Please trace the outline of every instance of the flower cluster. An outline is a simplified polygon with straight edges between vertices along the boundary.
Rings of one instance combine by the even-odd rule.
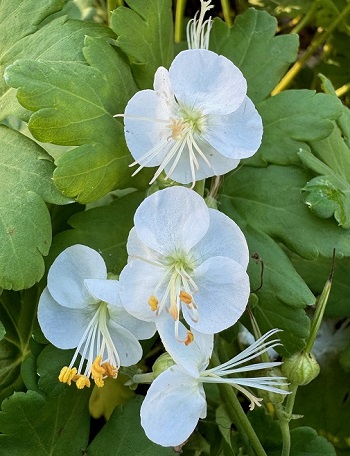
[[[105,377],[116,378],[120,367],[138,363],[143,355],[139,340],[151,338],[157,330],[171,361],[152,383],[141,408],[141,421],[146,433],[151,440],[164,446],[174,446],[183,443],[193,431],[199,419],[206,417],[206,401],[203,383],[225,383],[233,386],[249,399],[251,408],[261,403],[248,388],[256,388],[278,394],[286,394],[285,378],[268,376],[250,378],[236,376],[241,373],[276,367],[281,362],[248,363],[279,344],[278,339],[266,341],[279,330],[270,331],[237,356],[221,365],[208,368],[213,351],[214,334],[230,327],[238,321],[246,308],[250,291],[247,269],[249,258],[248,247],[243,233],[234,221],[216,209],[208,208],[203,198],[191,189],[179,186],[172,186],[156,192],[147,197],[137,209],[127,243],[128,262],[117,280],[108,276],[104,260],[98,252],[84,245],[70,246],[58,256],[49,270],[46,287],[39,301],[38,320],[44,334],[48,340],[61,349],[76,349],[71,361],[58,375],[60,381],[69,385],[73,382],[79,389],[89,387],[92,379],[97,387],[103,387]],[[262,121],[251,100],[246,96],[247,86],[242,73],[231,61],[208,50],[211,19],[204,21],[205,13],[211,8],[210,1],[201,0],[202,10],[189,24],[187,30],[189,50],[179,53],[168,70],[160,66],[155,75],[154,90],[139,91],[129,102],[124,113],[126,141],[138,167],[134,174],[146,166],[159,166],[151,183],[165,170],[165,180],[170,177],[180,183],[194,185],[196,180],[225,173],[236,167],[241,159],[253,155],[260,145],[262,136]]]

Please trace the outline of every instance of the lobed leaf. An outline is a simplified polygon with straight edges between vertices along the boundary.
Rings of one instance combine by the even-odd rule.
[[[124,53],[128,55],[133,73],[138,86],[141,89],[149,88],[153,86],[154,75],[158,67],[163,66],[169,68],[174,56],[173,41],[173,31],[172,4],[171,0],[127,0],[127,4],[131,8],[119,7],[112,12],[111,21],[111,28],[118,36],[116,43]]]
[[[18,290],[30,287],[42,278],[44,271],[44,263],[43,256],[47,256],[51,243],[51,230],[50,215],[45,203],[64,204],[71,201],[59,193],[52,180],[52,175],[54,166],[49,155],[36,143],[19,133],[4,126],[0,126],[0,143],[1,147],[0,162],[0,179],[2,187],[0,198],[1,219],[0,224],[0,241],[2,247],[0,251],[0,284],[1,288]]]
[[[277,20],[266,12],[251,8],[236,18],[232,28],[218,18],[214,19],[210,37],[210,49],[230,59],[234,64],[240,68],[248,82],[248,95],[254,103],[258,103],[267,97],[281,79],[291,63],[296,61],[299,41],[296,34],[275,36],[277,29]]]

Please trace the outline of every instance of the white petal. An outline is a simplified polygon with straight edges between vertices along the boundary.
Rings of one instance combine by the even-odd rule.
[[[44,335],[52,344],[61,349],[68,349],[77,347],[78,344],[87,326],[93,315],[93,312],[89,312],[88,309],[81,310],[79,309],[73,309],[59,305],[53,298],[46,287],[41,294],[38,307],[38,321]]]
[[[204,236],[194,248],[190,252],[193,256],[197,264],[201,264],[206,260],[215,256],[223,256],[228,257],[236,261],[245,269],[247,268],[249,260],[249,253],[247,243],[244,235],[236,223],[231,219],[220,211],[213,209],[209,209],[210,219],[209,229]]]
[[[183,343],[178,341],[175,337],[175,330],[174,321],[169,314],[169,318],[164,318],[157,320],[157,328],[163,344],[166,350],[177,364],[187,371],[192,377],[199,377],[199,373],[208,365],[210,357],[212,353],[213,343],[213,335],[201,334],[194,330],[194,341],[187,346]],[[187,335],[187,329],[180,321],[179,326],[179,340],[185,340]]]
[[[154,442],[166,447],[180,445],[189,437],[195,428],[200,417],[206,417],[206,401],[204,391],[202,385],[192,378],[178,367],[173,366],[156,378],[150,387],[141,407],[141,423],[148,438]]]
[[[244,101],[236,111],[226,116],[209,116],[208,119],[206,129],[202,134],[204,139],[223,155],[229,158],[234,159],[246,158],[251,156],[257,151],[261,144],[263,131],[262,119],[250,99],[247,96]]]
[[[177,186],[164,189],[154,193],[145,199],[138,208],[135,214],[135,227],[139,239],[151,248],[165,255],[172,255],[188,251],[192,247],[203,237],[207,230],[209,225],[209,214],[208,209],[203,199],[195,191],[182,187]]]
[[[138,363],[142,357],[142,348],[139,342],[136,337],[127,330],[116,323],[112,320],[109,320],[107,324],[110,334],[121,361],[121,365],[126,367]]]
[[[93,249],[83,245],[72,245],[58,255],[51,267],[48,274],[47,283],[48,288],[53,298],[61,305],[72,308],[83,308],[91,304],[97,301],[88,291],[83,281],[90,278],[99,279],[105,279],[107,275],[106,265],[101,255]]]
[[[140,340],[152,338],[156,331],[156,325],[152,322],[148,322],[138,319],[130,314],[122,307],[113,306],[109,305],[108,308],[111,319],[118,324],[126,329],[133,334],[136,338]]]
[[[190,109],[195,109],[204,114],[218,114],[225,115],[233,112],[241,105],[246,95],[247,85],[245,78],[241,72],[230,60],[211,51],[195,49],[197,50],[188,50],[180,52],[175,58],[169,69],[169,75],[172,89],[180,105]]]
[[[86,279],[84,282],[86,287],[90,293],[96,300],[103,301],[112,305],[122,307],[122,306],[119,294],[120,290],[119,280],[97,279]]]
[[[137,233],[135,227],[133,227],[130,232],[128,237],[127,244],[127,251],[129,256],[128,260],[129,262],[136,258],[141,258],[146,259],[153,262],[160,262],[164,260],[164,257],[154,250],[150,248],[138,238]]]
[[[221,175],[225,174],[238,166],[240,160],[228,158],[221,154],[208,143],[199,137],[194,138],[198,146],[209,161],[210,165],[209,167],[205,160],[194,150],[195,155],[198,161],[199,169],[195,169],[195,175],[196,181],[201,180],[216,175]],[[189,157],[189,151],[187,146],[185,146],[180,159],[176,167],[170,177],[177,182],[184,184],[193,183],[193,177],[191,171]],[[165,168],[166,173],[171,169],[172,161]]]
[[[246,307],[248,301],[250,290],[248,275],[243,267],[235,261],[225,257],[214,257],[207,260],[203,263],[194,271],[193,278],[199,289],[198,293],[194,294],[194,299],[198,307],[198,323],[193,322],[186,306],[182,306],[184,318],[193,328],[200,332],[207,334],[217,333],[233,325],[240,318]]]
[[[122,303],[127,312],[139,319],[147,321],[155,321],[157,317],[154,311],[152,311],[148,303],[149,298],[154,295],[156,286],[163,276],[164,274],[164,269],[151,265],[140,260],[134,260],[124,267],[120,275],[120,295]],[[164,287],[161,288],[161,293],[164,292]]]
[[[171,137],[171,129],[167,126],[171,123],[170,119],[172,116],[169,108],[167,99],[163,98],[162,94],[151,90],[143,90],[138,92],[131,98],[126,107],[124,120],[125,130],[125,138],[128,147],[135,160],[139,160],[143,155],[150,151],[161,143],[165,144],[164,148],[148,162],[147,166],[151,167],[159,165],[166,155],[168,151],[175,142],[168,137]],[[135,117],[142,117],[145,119],[138,119]]]

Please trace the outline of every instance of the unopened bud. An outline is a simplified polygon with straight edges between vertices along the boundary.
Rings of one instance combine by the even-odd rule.
[[[312,353],[300,352],[285,360],[284,361],[282,367],[282,372],[288,379],[292,384],[301,385],[306,385],[316,378],[320,371],[320,367]]]
[[[165,371],[170,367],[174,365],[175,363],[174,361],[168,353],[163,353],[155,362],[153,365],[152,370],[155,378]]]

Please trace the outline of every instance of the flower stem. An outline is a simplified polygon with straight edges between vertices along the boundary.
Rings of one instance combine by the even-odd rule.
[[[282,404],[276,404],[276,414],[278,418],[282,436],[282,449],[281,456],[289,456],[291,447],[291,440],[289,424],[292,417],[292,413],[297,391],[299,386],[295,384],[291,384],[290,387],[291,394],[288,395],[285,409],[283,410]]]
[[[233,20],[232,22],[233,13],[231,9],[229,0],[221,0],[221,5],[223,13],[224,21],[230,26],[232,26]]]
[[[176,44],[182,40],[182,35],[185,6],[186,6],[186,0],[177,0],[176,2],[175,17],[175,23],[174,38]]]
[[[218,386],[229,416],[237,428],[245,442],[248,448],[251,447],[254,449],[256,456],[267,456],[265,451],[251,424],[243,410],[237,397],[231,386],[226,384],[220,383]],[[211,358],[211,362],[214,366],[218,366],[221,364],[217,355],[214,350]]]
[[[350,91],[350,82],[340,87],[335,91],[337,96],[340,98],[344,96],[346,93]]]
[[[311,5],[310,7],[304,16],[295,26],[291,31],[290,33],[294,34],[298,34],[311,20],[316,12],[319,6],[319,1],[315,0]]]
[[[290,69],[271,93],[272,96],[276,95],[282,91],[289,87],[295,77],[300,71],[309,58],[315,53],[320,46],[324,44],[333,31],[347,15],[350,11],[350,4],[348,4],[338,16],[334,20],[329,26],[327,30],[320,34],[316,35],[314,39],[303,55]]]

